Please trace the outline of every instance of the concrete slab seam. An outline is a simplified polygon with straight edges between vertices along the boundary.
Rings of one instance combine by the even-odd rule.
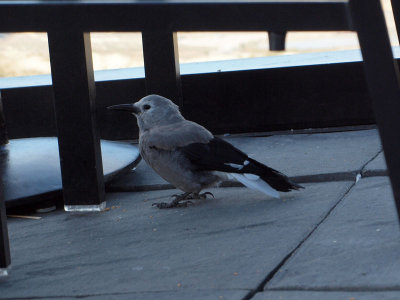
[[[368,161],[366,165],[362,168],[361,173],[360,173],[362,177],[373,177],[384,176],[388,176],[388,171],[386,170],[365,170],[368,164],[374,160],[382,153],[383,153],[383,149],[381,149],[373,158]]]
[[[365,171],[361,174],[363,178],[372,177],[385,177],[389,176],[387,170],[369,170]]]
[[[363,171],[369,163],[375,159],[383,150],[381,148],[375,155],[365,162],[358,172],[356,172],[356,176],[351,178],[355,181],[331,208],[309,233],[280,263],[269,273],[263,282],[264,284],[263,286],[259,285],[259,290],[254,292],[252,295],[249,293],[247,298],[242,299],[244,300],[248,300],[255,296],[255,294],[264,290],[268,283],[285,263],[289,260],[304,243],[304,242],[308,240],[317,229],[329,216],[342,200],[348,195],[358,182],[358,178],[359,174],[361,179],[362,177]],[[269,290],[274,290],[273,288]]]
[[[72,295],[66,295],[46,296],[42,296],[20,297],[14,297],[0,298],[0,299],[5,300],[27,300],[50,299],[61,299],[65,298],[70,299],[72,298],[81,299],[92,297],[110,296],[137,295],[153,294],[172,293],[170,294],[178,293],[186,290],[155,290],[153,291],[136,291],[128,292],[130,291],[125,292],[105,293],[90,294]],[[248,289],[239,288],[235,289],[223,288],[225,289],[198,289],[193,291],[222,291],[220,290],[227,291],[248,291]]]
[[[362,171],[365,167],[370,161],[370,159],[361,169],[345,172],[323,173],[308,175],[304,175],[289,177],[292,180],[298,183],[319,183],[337,181],[351,181],[355,180],[356,176],[360,173],[363,177],[386,176],[386,173],[380,171],[374,172],[374,171],[366,173]],[[151,184],[149,185],[131,186],[125,187],[111,187],[113,186],[106,187],[106,192],[112,193],[123,192],[139,192],[152,191],[174,189],[176,188],[170,184]],[[226,180],[228,181],[224,181],[218,185],[219,188],[244,187],[240,182],[235,181],[231,180]]]
[[[355,182],[349,187],[332,207],[328,211],[321,219],[311,230],[306,236],[306,237],[299,242],[277,265],[272,271],[268,273],[264,280],[259,284],[257,288],[249,292],[242,300],[249,300],[253,298],[257,293],[264,291],[268,283],[275,275],[285,264],[297,251],[312,235],[317,229],[329,216],[343,199],[348,195],[355,186],[357,182],[353,181]]]
[[[365,176],[366,172],[368,175],[368,173],[373,174],[375,171],[377,175],[378,174],[382,173],[381,171],[377,170],[372,170],[372,171],[367,173],[367,171],[365,170],[370,162],[371,162],[379,156],[383,151],[382,147],[375,155],[362,166],[360,172],[358,173],[362,176],[360,177],[373,177],[371,176]],[[382,176],[381,174],[380,176]],[[386,172],[387,174],[387,171]]]

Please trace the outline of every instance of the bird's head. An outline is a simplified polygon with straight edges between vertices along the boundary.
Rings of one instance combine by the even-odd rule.
[[[138,124],[140,130],[148,130],[156,126],[168,125],[185,119],[183,117],[179,111],[179,107],[170,100],[164,97],[155,94],[153,95],[149,95],[143,98],[139,101],[135,103],[127,104],[122,104],[110,106],[107,108],[111,110],[116,110],[125,111],[129,112],[136,116]]]

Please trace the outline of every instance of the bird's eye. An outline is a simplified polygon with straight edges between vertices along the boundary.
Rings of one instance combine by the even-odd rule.
[[[147,104],[142,107],[144,108],[142,109],[147,110],[151,108],[151,106]]]

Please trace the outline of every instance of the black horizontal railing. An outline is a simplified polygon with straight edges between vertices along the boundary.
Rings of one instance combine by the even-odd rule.
[[[334,127],[371,124],[375,122],[363,73],[362,58],[359,50],[263,57],[222,61],[182,64],[180,70],[183,99],[183,113],[186,117],[203,125],[216,134],[272,131],[311,128]],[[52,83],[50,75],[40,75],[14,78],[0,78],[0,89],[3,95],[3,103],[7,121],[7,130],[10,138],[49,136],[57,135],[56,125],[54,117]],[[119,103],[135,102],[146,94],[144,67],[126,69],[95,71],[97,124],[101,138],[114,140],[125,139],[136,139],[138,135],[136,120],[129,115],[113,114],[106,110],[107,106]],[[400,50],[396,49],[396,54],[400,55]],[[345,78],[342,74],[349,74]]]
[[[156,30],[167,31],[263,31],[318,30],[349,30],[346,8],[348,0],[296,1],[261,1],[251,0],[229,1],[222,0],[210,1],[175,0],[159,1],[92,1],[0,1],[0,27],[3,32],[34,31],[41,31],[46,32],[50,29],[61,31],[76,29],[89,32],[98,31],[152,31]]]

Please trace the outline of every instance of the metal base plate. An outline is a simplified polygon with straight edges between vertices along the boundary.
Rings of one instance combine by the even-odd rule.
[[[103,202],[99,205],[64,205],[64,210],[70,212],[94,212],[103,211],[106,207],[106,202]]]
[[[31,138],[10,140],[8,145],[0,146],[0,174],[4,181],[4,189],[6,206],[9,207],[30,203],[39,202],[44,200],[53,193],[60,192],[62,188],[58,146],[57,138],[53,137],[47,138]],[[127,143],[108,141],[102,140],[101,145],[103,162],[103,166],[106,182],[134,168],[140,162],[140,156],[137,147]]]

